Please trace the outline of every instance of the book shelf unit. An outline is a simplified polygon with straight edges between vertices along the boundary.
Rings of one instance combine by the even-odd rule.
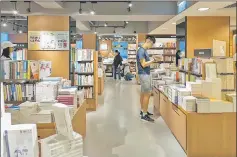
[[[4,100],[5,104],[11,104],[14,106],[16,106],[27,101],[32,101],[32,102],[36,101],[36,83],[40,80],[30,79],[7,79],[3,81]]]
[[[85,49],[75,49],[73,56],[71,56],[71,60],[70,77],[72,82],[72,86],[77,86],[78,90],[85,90],[85,97],[87,105],[86,105],[87,110],[90,110],[95,111],[97,107],[98,103],[98,52],[93,50]],[[81,57],[77,55],[80,53],[88,54],[91,53],[91,56],[88,57],[91,59],[85,58],[79,58]],[[87,79],[87,83],[83,83],[83,79]]]

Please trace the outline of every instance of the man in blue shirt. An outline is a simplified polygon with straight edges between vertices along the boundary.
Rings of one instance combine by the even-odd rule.
[[[148,112],[148,107],[149,101],[151,94],[152,89],[151,85],[150,70],[150,65],[158,59],[154,58],[151,61],[147,52],[147,49],[153,48],[152,47],[155,42],[155,38],[151,36],[147,36],[146,38],[146,42],[138,49],[136,58],[137,60],[138,71],[138,75],[140,80],[141,88],[140,101],[141,105],[141,109],[140,116],[141,114],[141,119],[151,122],[154,122],[154,119],[153,119],[149,116],[154,115]]]

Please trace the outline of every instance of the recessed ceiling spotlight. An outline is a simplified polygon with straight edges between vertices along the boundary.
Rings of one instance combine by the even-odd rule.
[[[211,8],[199,8],[198,11],[206,11],[210,9]]]
[[[174,22],[171,24],[176,25],[176,23]]]
[[[97,34],[96,30],[94,33],[95,34]]]
[[[23,34],[22,30],[19,30],[20,35],[22,32]]]
[[[129,7],[132,7],[133,5],[130,1],[128,4]]]

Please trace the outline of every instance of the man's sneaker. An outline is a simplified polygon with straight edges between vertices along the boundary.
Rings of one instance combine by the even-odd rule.
[[[149,112],[146,113],[150,116],[153,116],[153,114]],[[143,114],[142,110],[141,112],[140,110],[140,116],[144,115]]]
[[[144,115],[146,116],[142,116],[141,119],[149,122],[154,122],[154,119],[150,118],[150,116],[148,115]]]

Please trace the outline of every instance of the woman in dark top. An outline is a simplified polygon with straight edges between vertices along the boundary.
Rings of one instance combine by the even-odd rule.
[[[180,54],[181,56],[181,51],[179,50],[177,50],[176,55],[176,66],[178,66],[178,62],[180,58],[181,60]]]

